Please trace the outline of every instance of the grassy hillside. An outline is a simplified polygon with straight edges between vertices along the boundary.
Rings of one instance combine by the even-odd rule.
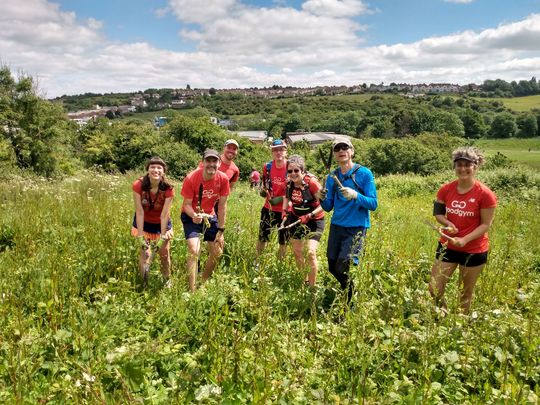
[[[540,95],[533,95],[531,96],[520,97],[506,98],[476,98],[477,100],[492,101],[499,101],[503,103],[506,107],[515,111],[520,112],[529,111],[533,109],[540,109]]]
[[[12,179],[0,183],[1,216],[0,221],[0,354],[0,402],[5,403],[321,403],[537,403],[540,392],[540,258],[540,219],[537,200],[524,197],[540,184],[519,186],[529,174],[501,172],[485,173],[485,182],[501,188],[495,222],[490,234],[492,249],[489,262],[480,279],[471,318],[456,314],[457,279],[455,275],[447,292],[452,314],[441,320],[435,312],[426,288],[437,237],[421,220],[430,218],[434,189],[452,174],[446,173],[433,178],[395,176],[378,179],[380,206],[374,215],[362,263],[353,273],[358,290],[353,311],[348,312],[325,265],[326,232],[318,252],[321,265],[317,291],[306,290],[291,257],[284,262],[276,262],[274,243],[261,259],[259,271],[252,266],[261,198],[243,184],[231,196],[226,235],[226,252],[213,279],[193,295],[187,293],[185,272],[186,246],[178,220],[180,199],[175,199],[173,214],[176,236],[172,250],[174,288],[165,290],[154,267],[147,291],[140,291],[136,275],[137,249],[129,233],[133,213],[130,184],[137,174],[119,177],[90,174],[51,183],[38,179]]]
[[[540,171],[540,137],[529,139],[485,139],[477,141],[475,144],[487,152],[488,156],[499,152],[511,159]]]

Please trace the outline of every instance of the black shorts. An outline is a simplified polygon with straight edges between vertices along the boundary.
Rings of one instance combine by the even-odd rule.
[[[260,223],[259,232],[259,241],[264,242],[268,242],[270,238],[270,235],[272,228],[279,228],[282,220],[281,217],[281,212],[272,211],[264,207],[263,207],[261,211]],[[286,241],[286,233],[283,231],[278,231],[278,240],[280,245],[285,245]]]
[[[449,249],[444,246],[439,242],[437,247],[436,254],[436,259],[448,263],[457,263],[460,265],[468,267],[473,267],[481,265],[486,263],[488,256],[488,252],[477,253],[473,253],[461,252]]]
[[[305,224],[300,223],[289,228],[285,230],[285,234],[286,240],[291,239],[304,239],[320,241],[324,229],[325,223],[324,218],[318,220],[316,219],[312,219]],[[286,222],[285,221],[285,226],[293,223],[297,221],[298,217],[294,215],[289,215]]]
[[[156,234],[160,234],[161,232],[161,224],[159,223],[151,223],[144,221],[143,226],[143,231],[147,233]],[[170,218],[169,218],[167,226],[167,230],[171,230],[172,228],[172,223]],[[136,216],[135,214],[132,225],[135,228],[137,228],[136,220]]]

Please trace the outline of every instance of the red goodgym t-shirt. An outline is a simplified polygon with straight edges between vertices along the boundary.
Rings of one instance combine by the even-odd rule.
[[[181,193],[182,196],[187,199],[192,199],[192,206],[195,212],[197,212],[199,197],[199,193],[200,185],[203,184],[201,208],[204,212],[211,215],[215,215],[214,206],[217,200],[221,197],[228,196],[230,193],[230,189],[229,180],[226,174],[218,170],[213,178],[205,181],[203,178],[203,169],[199,168],[188,174],[183,183]]]
[[[132,187],[133,191],[141,196],[141,201],[144,211],[144,221],[149,223],[158,224],[160,223],[160,217],[166,198],[173,197],[174,195],[174,187],[164,191],[158,191],[157,195],[151,192],[142,192],[142,177],[133,182]]]
[[[274,197],[285,196],[287,181],[287,165],[285,161],[282,168],[277,168],[275,161],[272,161],[269,175],[272,190],[271,195],[267,195],[264,207],[273,211],[278,212],[282,212],[283,208],[283,202],[270,206],[269,199]],[[263,178],[266,179],[268,175],[265,164],[263,167]]]
[[[496,195],[486,186],[477,180],[471,190],[463,194],[459,194],[457,190],[458,181],[456,180],[442,186],[437,194],[437,199],[443,202],[446,206],[446,217],[450,221],[458,228],[457,234],[449,234],[449,236],[463,237],[470,233],[481,224],[480,209],[496,207],[497,203]],[[486,233],[476,239],[471,241],[462,247],[458,247],[449,243],[448,247],[452,250],[469,253],[482,253],[488,251],[489,247],[489,241],[488,234]],[[439,242],[446,243],[447,239],[441,238]]]

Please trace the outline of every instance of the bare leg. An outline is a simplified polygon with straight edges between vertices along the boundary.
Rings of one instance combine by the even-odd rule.
[[[187,258],[187,262],[188,282],[189,288],[191,292],[195,292],[196,288],[197,266],[198,259],[200,251],[200,242],[199,238],[191,238],[187,240],[188,251]]]
[[[147,265],[147,262],[149,266],[152,263],[149,263],[151,253],[150,248],[149,246],[147,249],[142,248],[140,249],[139,264],[139,268],[141,277],[144,277],[145,270],[145,266]]]
[[[318,264],[317,260],[316,253],[319,243],[318,241],[309,239],[307,242],[307,264],[310,268],[310,272],[308,276],[308,282],[311,287],[315,287],[318,270]]]
[[[258,241],[256,247],[256,254],[258,258],[262,253],[264,250],[266,246],[266,242]]]
[[[208,259],[207,259],[204,271],[202,275],[202,281],[206,281],[212,275],[223,252],[223,246],[218,242],[207,242],[208,252]]]
[[[170,277],[170,267],[171,263],[170,256],[170,244],[169,240],[167,240],[162,243],[162,245],[159,250],[161,265],[161,272],[164,278],[167,279]]]
[[[285,244],[283,245],[279,245],[278,254],[278,260],[283,261],[285,258],[287,251],[287,245]]]
[[[482,271],[486,264],[481,265],[472,267],[462,266],[459,267],[459,276],[461,289],[460,302],[461,311],[465,314],[469,313],[470,308],[473,296],[475,285]]]
[[[430,282],[429,283],[429,291],[431,295],[435,300],[436,305],[446,310],[447,306],[446,302],[443,297],[444,297],[445,288],[448,281],[451,277],[457,267],[457,263],[448,263],[437,260],[432,266]]]
[[[304,273],[306,262],[304,255],[304,241],[296,239],[291,239],[290,243],[291,243],[292,250],[294,255],[298,270],[303,273]]]

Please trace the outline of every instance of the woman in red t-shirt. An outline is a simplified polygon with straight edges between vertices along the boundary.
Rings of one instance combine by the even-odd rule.
[[[147,174],[134,182],[132,186],[135,212],[131,234],[140,239],[141,251],[139,261],[141,276],[145,278],[145,264],[151,253],[150,241],[161,239],[161,245],[159,251],[161,262],[161,272],[166,281],[166,285],[169,285],[170,269],[169,241],[173,236],[172,224],[170,218],[170,210],[174,194],[174,188],[165,175],[167,168],[166,164],[160,157],[152,157],[146,166]]]
[[[310,271],[306,279],[311,287],[315,287],[318,268],[316,253],[325,225],[323,210],[315,194],[323,188],[315,177],[306,173],[304,159],[298,155],[292,155],[287,162],[287,170],[288,182],[283,204],[282,216],[285,227],[290,226],[286,231],[286,236],[290,241],[298,268],[302,271],[305,267],[310,266]],[[307,249],[307,258],[303,255]]]
[[[440,239],[437,249],[435,262],[432,267],[429,291],[446,314],[446,303],[443,297],[446,285],[455,270],[459,266],[461,289],[460,306],[463,313],[468,314],[476,282],[487,261],[489,246],[488,231],[493,220],[497,201],[495,194],[485,185],[474,178],[478,169],[484,162],[484,156],[479,150],[473,147],[463,147],[455,150],[452,155],[457,180],[444,185],[439,189],[434,206],[434,215],[437,221],[446,228],[445,236]]]

